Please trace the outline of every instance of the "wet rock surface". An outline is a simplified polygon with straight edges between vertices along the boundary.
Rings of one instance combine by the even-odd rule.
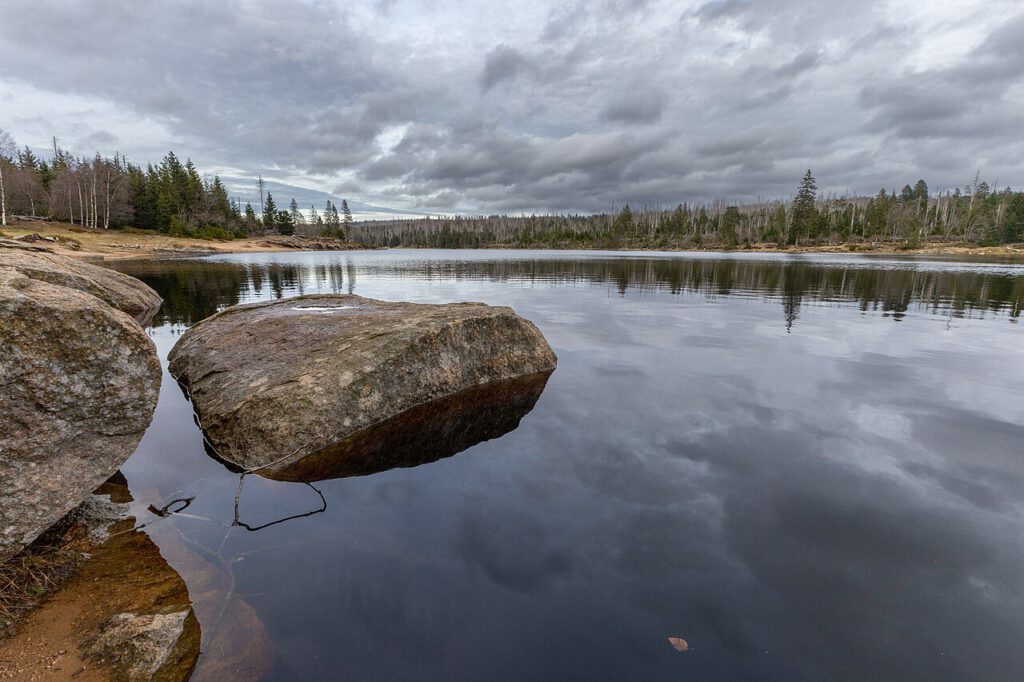
[[[232,307],[197,324],[184,334],[169,355],[171,373],[188,389],[205,432],[221,458],[247,469],[262,467],[261,475],[295,477],[287,471],[305,458],[420,406],[482,385],[553,371],[557,358],[538,329],[509,308],[473,303],[434,305],[383,302],[352,295],[317,295]]]
[[[192,611],[187,609],[168,613],[144,614],[118,613],[105,623],[95,637],[86,647],[87,655],[118,667],[122,675],[130,680],[153,680],[172,655],[176,644],[184,633],[186,621]]]
[[[91,289],[105,289],[107,298],[135,312],[143,302],[153,301],[142,282],[121,288],[120,275],[79,263],[65,268],[54,256],[42,254],[44,260],[26,265],[24,254],[35,258],[38,254],[0,250],[0,412],[3,416],[0,445],[0,561],[25,546],[81,502],[94,489],[113,474],[133,452],[152,418],[162,374],[154,345],[135,319],[93,294]]]

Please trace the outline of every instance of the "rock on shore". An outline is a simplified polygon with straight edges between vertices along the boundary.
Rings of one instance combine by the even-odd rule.
[[[163,300],[154,290],[139,280],[116,271],[54,254],[28,250],[0,248],[0,270],[13,270],[30,279],[44,282],[91,294],[105,303],[134,317],[141,318],[157,309]]]
[[[538,329],[509,308],[473,303],[434,305],[383,302],[352,295],[315,295],[233,307],[198,323],[182,336],[169,355],[171,373],[188,389],[207,436],[222,458],[247,469],[266,467],[261,473],[285,472],[302,459],[419,406],[481,385],[554,370],[557,358]]]
[[[130,314],[144,313],[161,301],[153,291],[135,279],[50,254],[0,250],[0,410],[4,425],[0,433],[0,559],[10,556],[71,510],[108,477],[132,454],[150,421],[157,400],[161,371],[154,344]]]

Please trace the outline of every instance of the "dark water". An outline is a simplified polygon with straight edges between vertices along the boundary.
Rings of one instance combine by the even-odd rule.
[[[149,533],[188,582],[207,642],[199,676],[217,676],[216,663],[260,659],[270,679],[1020,679],[1024,678],[1024,376],[1024,267],[820,256],[607,256],[591,253],[392,251],[243,255],[204,260],[126,263],[118,267],[143,278],[166,299],[151,331],[163,357],[186,327],[227,304],[301,293],[348,292],[385,299],[437,302],[472,300],[511,305],[541,328],[560,358],[534,408],[507,434],[432,463],[316,483],[317,491],[304,484],[248,476],[240,503],[240,519],[250,527],[299,516],[257,531],[231,525],[238,477],[205,454],[187,402],[166,374],[154,424],[124,470]],[[195,496],[184,516],[158,520],[144,506]],[[693,650],[682,654],[670,647],[667,637],[685,637]]]

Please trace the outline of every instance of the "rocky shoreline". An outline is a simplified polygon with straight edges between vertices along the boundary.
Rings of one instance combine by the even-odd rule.
[[[134,450],[153,417],[162,373],[155,346],[141,325],[160,306],[161,298],[141,281],[113,271],[52,254],[0,248],[0,387],[0,410],[7,424],[0,436],[0,480],[5,504],[0,507],[0,560],[6,559],[33,541],[115,473]]]
[[[59,255],[34,242],[0,240],[0,409],[10,426],[0,433],[0,571],[7,576],[8,592],[0,591],[0,678],[103,680],[186,679],[193,674],[216,680],[223,674],[269,669],[273,646],[250,606],[230,595],[225,607],[238,613],[247,648],[214,632],[205,647],[216,653],[200,658],[200,627],[207,601],[191,602],[186,584],[128,512],[131,497],[119,468],[135,450],[153,416],[163,372],[153,343],[144,329],[162,303],[158,294],[136,278]],[[539,398],[558,360],[538,329],[509,308],[470,303],[435,305],[384,302],[351,295],[317,295],[235,306],[195,324],[181,337],[169,356],[171,371],[190,392],[206,435],[232,470],[306,482],[428,463],[514,429]],[[200,594],[215,591],[216,570],[200,571]],[[171,549],[179,562],[191,552]]]
[[[56,577],[42,597],[25,606],[16,623],[9,624],[0,635],[0,679],[73,679],[86,682],[112,680],[184,680],[190,677],[200,655],[201,631],[184,579],[168,564],[147,534],[135,528],[137,522],[128,512],[131,500],[125,479],[118,475],[103,485],[81,505],[17,557],[33,557],[49,551],[45,560],[66,562],[64,574]]]
[[[0,440],[0,568],[9,578],[2,594],[3,621],[0,625],[0,676],[18,680],[43,676],[86,680],[187,679],[198,659],[200,635],[185,583],[127,513],[130,494],[118,470],[136,448],[152,418],[163,373],[153,343],[143,328],[162,302],[157,293],[135,278],[30,246],[0,245],[0,409],[6,421]]]

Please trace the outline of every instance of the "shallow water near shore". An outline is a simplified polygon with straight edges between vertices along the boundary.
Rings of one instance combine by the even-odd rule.
[[[372,298],[434,303],[470,300],[511,306],[540,327],[560,359],[556,370],[513,430],[437,461],[306,483],[247,476],[236,510],[239,477],[207,453],[187,399],[166,371],[153,424],[123,470],[135,499],[133,513],[189,587],[205,644],[196,679],[242,674],[270,679],[882,679],[1024,679],[1024,327],[1024,266],[887,257],[815,255],[393,250],[389,251],[237,254],[190,260],[124,261],[113,266],[146,281],[166,300],[149,329],[163,360],[186,327],[228,305],[310,293],[353,293]],[[153,514],[175,500],[179,516]],[[690,650],[678,652],[667,638],[685,638]]]

